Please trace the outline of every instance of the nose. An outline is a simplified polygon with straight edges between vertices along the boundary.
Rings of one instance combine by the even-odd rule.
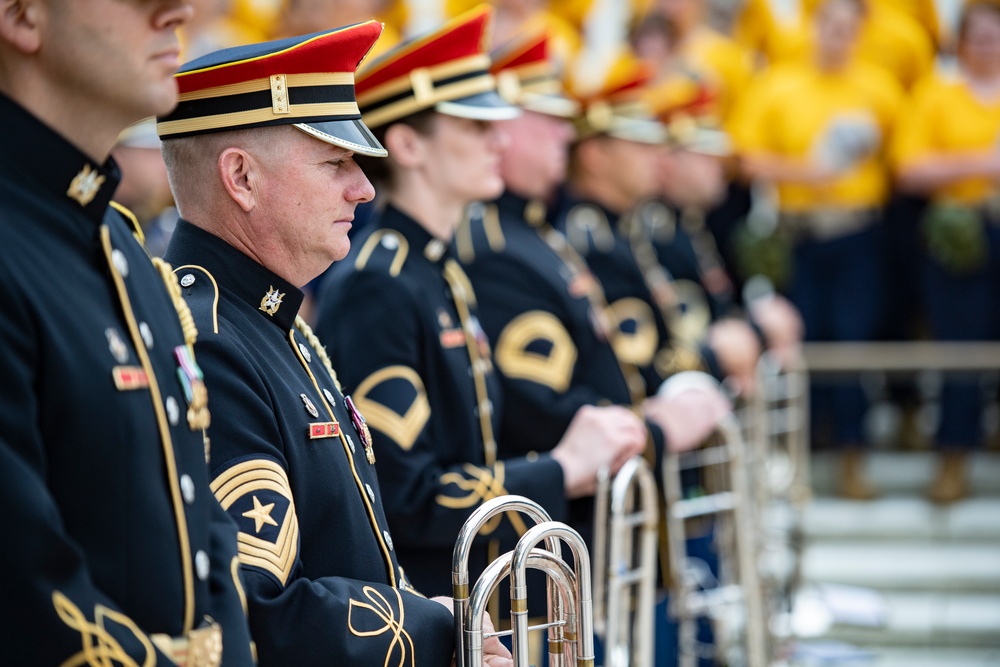
[[[167,0],[160,5],[154,20],[156,29],[175,29],[191,21],[194,16],[194,6],[187,0]]]
[[[511,137],[509,132],[503,124],[499,123],[490,123],[490,137],[492,146],[499,152],[505,151],[511,143]]]
[[[375,191],[373,186],[360,167],[355,164],[354,167],[355,172],[353,182],[345,192],[345,197],[350,201],[358,203],[370,202],[375,196]]]

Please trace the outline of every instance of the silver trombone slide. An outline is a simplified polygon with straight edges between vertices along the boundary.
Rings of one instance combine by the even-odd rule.
[[[462,646],[465,636],[465,625],[469,604],[469,571],[468,562],[474,540],[483,526],[495,515],[506,512],[518,512],[531,518],[536,524],[551,521],[551,517],[543,507],[534,501],[520,495],[506,495],[493,498],[483,503],[473,511],[460,530],[453,553],[452,576],[454,614],[456,625],[456,647]],[[549,579],[548,591],[550,614],[562,613],[560,597],[556,591],[553,581]],[[559,540],[551,537],[546,544],[549,551],[557,556],[561,555]],[[465,667],[463,652],[456,650],[456,667]],[[553,630],[556,634],[561,633],[561,628]],[[561,663],[555,663],[552,667],[561,667]],[[473,663],[474,667],[481,667],[477,664]]]
[[[765,667],[767,663],[767,619],[759,583],[752,514],[753,501],[747,477],[745,443],[738,421],[730,414],[716,427],[716,437],[722,444],[684,454],[668,453],[664,457],[663,484],[667,505],[666,521],[672,582],[671,609],[679,621],[680,666],[685,667],[696,665],[696,617],[706,613],[718,618],[736,609],[744,619],[742,648],[743,662],[748,667]],[[717,516],[729,527],[715,531],[718,543],[721,535],[720,562],[721,581],[718,588],[700,591],[687,557],[686,520],[702,516]],[[682,497],[681,469],[710,468],[715,472],[720,487],[703,496],[687,499]],[[712,377],[699,373],[683,373],[667,380],[664,393],[678,393],[689,387],[703,387],[715,382]]]
[[[653,646],[657,551],[658,512],[658,492],[655,480],[647,462],[641,457],[634,457],[623,465],[612,482],[606,469],[600,472],[595,500],[594,575],[594,632],[604,643],[604,667],[652,667],[654,653]],[[637,543],[638,554],[633,553]]]
[[[576,667],[594,667],[593,604],[591,581],[590,554],[584,540],[576,530],[561,522],[545,522],[528,529],[514,547],[511,565],[511,612],[513,633],[513,652],[516,666],[528,667],[530,658],[527,638],[528,626],[527,591],[527,562],[532,549],[542,541],[552,541],[555,537],[566,543],[574,557],[577,588],[577,602],[576,615],[579,626],[576,632],[577,648]],[[550,614],[552,614],[551,603],[555,595],[550,595]]]
[[[578,605],[576,576],[573,570],[559,557],[544,549],[531,549],[526,567],[543,571],[554,584],[567,615],[544,624],[528,627],[529,631],[550,630],[549,648],[550,662],[554,658],[559,661],[572,660],[576,654],[576,640],[578,620],[576,612]],[[472,589],[467,615],[464,621],[464,641],[457,648],[456,653],[463,653],[467,665],[483,665],[483,642],[487,637],[513,635],[515,630],[487,633],[483,631],[483,622],[489,600],[502,580],[510,575],[513,551],[509,551],[490,563]],[[552,639],[552,629],[557,625],[563,630],[559,639]]]

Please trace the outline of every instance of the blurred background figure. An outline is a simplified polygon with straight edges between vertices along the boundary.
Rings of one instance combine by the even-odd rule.
[[[155,126],[155,120],[150,118],[128,127],[119,137],[111,153],[122,169],[122,180],[115,194],[115,200],[130,210],[136,217],[144,234],[146,246],[152,256],[160,258],[165,250],[178,218],[169,186],[166,169],[160,149],[161,145]]]
[[[877,330],[881,279],[876,228],[889,195],[889,179],[882,157],[884,140],[889,134],[903,96],[899,85],[885,72],[853,56],[866,9],[860,0],[826,0],[815,13],[815,48],[811,59],[776,67],[765,73],[746,95],[732,127],[747,178],[775,186],[780,227],[794,239],[789,294],[803,316],[806,340],[848,341],[873,339]],[[820,422],[826,409],[832,412],[834,441],[844,448],[840,492],[848,498],[872,498],[874,492],[862,475],[863,420],[867,402],[860,385],[853,381],[817,395],[814,409]]]
[[[951,74],[935,74],[917,85],[908,113],[902,116],[893,147],[900,189],[930,198],[930,203],[919,224],[926,247],[923,282],[930,332],[936,340],[994,340],[1000,337],[1000,133],[1000,5],[984,0],[973,0],[964,6],[957,37],[958,71]],[[968,495],[964,465],[968,450],[982,442],[983,391],[977,376],[945,381],[941,396],[941,420],[935,437],[942,456],[938,475],[930,489],[930,497],[937,502],[952,502]]]
[[[386,9],[388,3],[384,0],[284,0],[276,33],[277,37],[306,34],[345,25],[349,25],[369,20],[378,16]],[[400,35],[395,26],[391,24],[386,24],[383,33],[365,60],[369,62],[392,47],[400,41]]]

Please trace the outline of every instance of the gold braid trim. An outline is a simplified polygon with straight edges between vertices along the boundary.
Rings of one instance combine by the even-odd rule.
[[[170,264],[159,258],[152,258],[153,265],[158,269],[165,284],[179,318],[186,344],[193,348],[197,339],[198,331],[189,307],[183,298],[178,279]]]
[[[294,324],[299,331],[306,339],[326,368],[339,392],[343,391],[326,350],[310,327],[301,316],[296,316]]]

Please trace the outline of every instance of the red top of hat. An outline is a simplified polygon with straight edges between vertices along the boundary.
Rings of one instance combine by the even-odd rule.
[[[488,29],[493,13],[492,7],[482,5],[451,20],[433,32],[400,45],[385,54],[358,73],[355,83],[356,94],[359,98],[367,92],[407,75],[417,68],[431,68],[466,58],[484,54],[488,38]]]
[[[491,72],[496,74],[503,70],[520,68],[549,62],[549,37],[548,32],[542,29],[538,29],[502,48],[497,50],[493,55],[493,61],[491,67]]]
[[[263,53],[251,47],[238,47],[213,54],[216,62],[199,59],[188,64],[176,76],[180,94],[268,77],[279,74],[354,73],[382,32],[383,25],[377,21],[370,21],[319,34],[268,43],[273,49]],[[227,62],[218,62],[218,56],[227,53]]]

